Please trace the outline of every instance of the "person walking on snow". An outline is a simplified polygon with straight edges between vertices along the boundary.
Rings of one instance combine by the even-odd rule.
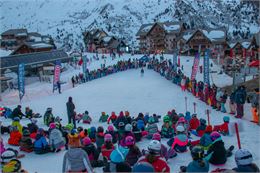
[[[141,76],[142,78],[144,74],[144,70],[142,66],[141,71]]]

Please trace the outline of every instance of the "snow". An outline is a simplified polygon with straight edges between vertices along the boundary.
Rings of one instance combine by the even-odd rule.
[[[225,36],[225,35],[224,31],[217,30],[213,30],[209,32],[205,30],[202,30],[205,35],[210,39],[212,40],[222,38],[226,37]]]
[[[242,48],[248,49],[251,44],[251,42],[245,42],[247,41],[243,42],[240,44],[244,47]]]
[[[12,52],[13,51],[9,50],[0,49],[0,57],[7,56],[11,54]]]
[[[170,110],[174,108],[178,112],[185,112],[184,96],[188,97],[188,111],[193,111],[193,102],[197,102],[197,113],[200,118],[206,118],[205,112],[206,108],[211,110],[211,122],[213,125],[222,123],[222,118],[228,114],[217,112],[187,92],[182,92],[179,87],[168,81],[152,70],[145,69],[144,77],[140,77],[140,69],[135,69],[117,73],[109,76],[79,85],[74,88],[69,87],[68,84],[62,85],[62,94],[52,93],[51,88],[53,84],[40,83],[36,83],[26,86],[26,94],[21,103],[23,109],[27,106],[29,106],[36,112],[38,112],[43,115],[47,107],[52,107],[55,116],[61,116],[63,124],[67,122],[66,102],[69,96],[72,96],[78,113],[88,110],[93,119],[93,123],[90,125],[80,123],[79,125],[87,128],[93,125],[98,126],[100,125],[106,128],[107,124],[98,123],[99,116],[103,110],[109,114],[114,110],[117,114],[122,110],[128,110],[131,116],[136,116],[140,112],[156,113],[163,116]],[[50,153],[42,155],[37,155],[33,153],[26,153],[25,157],[21,159],[23,168],[30,172],[61,172],[63,156],[66,151],[63,150],[58,153]],[[260,164],[260,154],[258,148],[260,141],[260,127],[246,120],[240,120],[242,125],[245,127],[243,132],[240,133],[242,147],[246,148],[252,152],[255,163]],[[188,164],[191,160],[190,151],[183,153],[179,153],[177,157],[172,159],[168,160],[172,172],[178,172],[180,166]],[[2,99],[1,105],[7,105],[13,108],[19,103],[17,92],[13,91],[8,94],[4,93]],[[193,57],[181,56],[181,63],[184,67],[184,71],[186,75],[190,76]],[[221,75],[213,74],[214,82],[218,85],[224,85],[230,82],[232,79],[225,75]],[[235,152],[237,149],[236,140],[236,136],[222,136],[226,146],[235,145]],[[70,69],[61,75],[62,80],[69,80],[72,74],[77,74],[80,70]],[[231,168],[235,167],[235,163],[234,156],[231,156],[223,168]],[[99,68],[104,61],[100,60],[89,64],[88,68],[93,69]],[[147,147],[148,140],[144,139],[136,144],[142,149]],[[143,57],[141,55],[130,56],[126,54],[120,59],[137,58]],[[106,65],[116,63],[119,59],[114,60],[108,59]],[[38,125],[47,129],[43,124],[43,119],[38,119]],[[4,125],[9,125],[11,121],[1,118]],[[7,148],[7,143],[8,135],[2,135]],[[251,114],[247,106],[245,110],[247,116]],[[24,125],[30,121],[24,119],[20,121]],[[232,116],[230,116],[231,122],[239,121]],[[202,79],[203,75],[197,73],[197,79]],[[166,59],[171,59],[173,55],[165,55]],[[212,70],[219,70],[215,63]],[[215,166],[210,165],[210,170],[215,169]],[[162,141],[165,145],[167,140],[163,139]],[[159,127],[163,124],[160,121]],[[89,58],[93,54],[88,54]],[[19,147],[12,147],[17,149]]]
[[[147,32],[151,29],[153,25],[149,25],[145,27],[142,29],[142,32]]]
[[[42,39],[39,35],[39,37],[37,36],[30,36],[30,39],[35,41],[36,42],[42,41]]]
[[[183,37],[186,41],[190,39],[191,38],[193,34],[191,33],[186,33],[188,34],[184,34]]]
[[[52,47],[52,45],[44,43],[37,43],[30,45],[34,48],[41,48]]]
[[[103,41],[107,42],[111,40],[110,39],[113,37],[107,36],[103,38]]]
[[[165,30],[168,32],[176,31],[176,30],[180,29],[180,25],[164,25]]]

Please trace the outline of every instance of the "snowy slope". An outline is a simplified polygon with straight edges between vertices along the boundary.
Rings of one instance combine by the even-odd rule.
[[[98,119],[101,111],[105,111],[109,113],[114,110],[117,114],[121,110],[128,110],[131,116],[136,116],[140,112],[148,112],[163,115],[169,110],[175,108],[177,112],[185,112],[184,96],[188,96],[188,103],[189,111],[192,111],[192,103],[196,102],[198,106],[197,114],[201,117],[206,118],[205,113],[205,109],[210,108],[200,101],[199,101],[190,94],[183,92],[182,93],[180,88],[163,78],[157,73],[151,70],[145,70],[144,77],[140,77],[140,70],[129,70],[129,71],[116,74],[81,85],[73,89],[65,91],[60,95],[54,95],[31,101],[26,103],[22,103],[23,108],[24,107],[29,105],[32,109],[39,111],[42,115],[47,107],[53,107],[54,116],[60,116],[63,118],[62,122],[67,123],[66,112],[66,108],[65,104],[68,97],[71,96],[73,97],[77,112],[89,111],[94,120],[93,125],[97,126],[101,125],[105,127],[108,125],[98,123]],[[62,168],[62,161],[65,150],[59,153],[51,153],[44,155],[36,155],[33,153],[26,154],[21,160],[24,168],[31,172],[60,172]],[[254,151],[253,156],[256,162],[260,163],[260,154],[255,151],[260,142],[260,138],[255,137],[260,135],[260,128],[247,121],[242,120],[242,124],[246,127],[245,131],[240,134],[241,138],[242,146],[252,151]],[[179,166],[188,164],[191,160],[190,151],[180,154],[175,158],[168,161],[172,172],[176,172],[179,170]],[[212,110],[211,117],[211,124],[218,124],[222,122],[222,119],[225,114]],[[237,148],[235,136],[230,137],[223,137],[227,147],[232,144]],[[232,168],[236,165],[233,157],[232,156],[224,167],[227,168]],[[137,145],[141,148],[146,148],[148,140],[144,140]],[[10,124],[10,120],[3,120],[4,125]],[[38,124],[46,129],[43,125],[42,119],[40,119]],[[4,141],[7,141],[8,135],[4,135]],[[22,120],[23,125],[29,122],[26,120]],[[83,127],[91,127],[88,125],[84,125],[80,123]],[[231,122],[236,120],[232,117],[231,117]],[[211,165],[211,169],[216,168]],[[166,143],[165,139],[162,143]]]
[[[93,125],[97,126],[101,125],[107,128],[107,124],[97,122],[102,111],[110,113],[114,110],[117,114],[122,110],[128,110],[131,116],[136,116],[140,112],[156,113],[160,115],[165,115],[168,110],[174,109],[178,112],[185,112],[185,108],[184,97],[187,96],[188,100],[188,110],[193,112],[193,102],[197,102],[197,113],[200,118],[206,118],[205,112],[206,108],[211,110],[211,124],[221,124],[223,116],[227,115],[213,110],[202,102],[195,98],[189,93],[181,91],[180,87],[176,86],[172,82],[168,81],[152,70],[145,69],[144,77],[140,77],[140,69],[137,69],[115,74],[80,85],[74,88],[66,88],[61,95],[49,93],[42,96],[42,92],[46,92],[51,89],[51,84],[44,84],[36,83],[26,87],[29,94],[37,93],[37,95],[27,95],[21,103],[22,107],[30,106],[36,112],[43,114],[47,107],[52,107],[55,116],[61,116],[63,124],[67,123],[66,107],[65,104],[69,96],[73,97],[77,112],[83,112],[88,109],[93,119]],[[44,155],[36,155],[33,153],[26,154],[26,157],[21,159],[24,168],[30,172],[60,172],[62,168],[62,161],[65,151],[58,153],[51,153]],[[260,142],[260,138],[256,137],[260,135],[260,127],[246,120],[241,121],[244,127],[244,132],[240,133],[242,146],[252,151],[255,162],[260,165],[260,154],[256,149]],[[180,165],[187,165],[191,159],[190,152],[180,154],[175,158],[168,161],[172,172],[178,172]],[[12,102],[11,99],[17,99],[17,94],[15,97],[15,92],[11,92],[10,95],[5,95],[1,104],[7,105],[14,108],[18,102]],[[184,70],[187,75],[190,75],[190,68],[194,59],[191,57],[181,57],[181,62],[184,66]],[[223,136],[226,146],[235,145],[237,150],[236,140],[236,136]],[[228,82],[232,80],[224,75],[219,76],[215,75],[213,77],[217,85],[223,82]],[[64,81],[66,78],[70,79],[70,75],[77,73],[80,70],[72,70],[62,75]],[[234,157],[229,158],[225,168],[233,168],[235,165]],[[148,141],[145,139],[137,145],[141,148],[146,148]],[[98,68],[102,60],[89,65],[90,69]],[[10,124],[10,120],[0,118],[5,126]],[[43,119],[40,119],[38,123],[39,126],[46,128],[43,124]],[[117,61],[106,60],[108,64],[112,64]],[[3,135],[6,144],[9,135]],[[28,120],[22,120],[21,123],[25,125],[28,123]],[[246,106],[246,116],[250,115],[250,112]],[[123,59],[128,59],[131,55],[124,55]],[[202,80],[202,75],[198,74],[197,78]],[[231,122],[237,121],[235,118],[231,117]],[[80,123],[85,128],[91,126]],[[168,59],[172,57],[171,55],[165,55]],[[217,70],[216,64],[212,69]],[[135,58],[141,57],[141,55],[136,55]],[[162,141],[166,144],[166,139]],[[216,167],[211,166],[211,170]]]
[[[184,21],[192,28],[197,26],[202,27],[211,27],[215,28],[223,26],[227,27],[230,35],[235,31],[247,31],[249,28],[249,33],[256,33],[259,29],[257,22],[259,18],[257,9],[251,5],[241,4],[237,1],[225,0],[220,1],[206,0],[202,1],[194,0],[174,0],[170,2],[167,0],[147,0],[143,1],[135,0],[45,0],[2,0],[0,3],[1,14],[0,15],[0,33],[11,28],[27,28],[31,31],[37,31],[44,34],[49,34],[53,36],[59,47],[65,45],[70,45],[75,48],[82,46],[82,32],[87,29],[96,28],[102,28],[110,34],[115,35],[126,40],[129,45],[135,45],[135,35],[142,24],[157,21]]]

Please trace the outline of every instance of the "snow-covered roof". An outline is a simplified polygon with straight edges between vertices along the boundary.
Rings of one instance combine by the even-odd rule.
[[[10,29],[6,31],[1,34],[2,35],[17,35],[19,33],[27,33],[27,29]]]
[[[37,43],[29,45],[33,48],[49,48],[54,47],[52,45],[45,43],[41,42],[43,43]]]
[[[142,28],[142,32],[147,32],[151,29],[153,25],[147,25],[149,26],[144,26],[146,27]]]
[[[206,36],[212,41],[220,39],[224,39],[225,37],[225,32],[221,30],[213,30],[209,31],[205,30],[202,30],[203,34]]]
[[[107,36],[102,38],[104,42],[108,42],[113,38],[111,36]]]
[[[164,22],[166,23],[162,23],[162,25],[164,29],[167,33],[178,32],[180,32],[181,26],[182,24],[179,22]]]
[[[190,39],[193,34],[194,33],[188,32],[190,33],[187,33],[183,35],[183,39],[187,41],[188,40]]]
[[[180,27],[180,25],[168,25],[170,26],[164,25],[165,30],[170,32],[173,31],[178,30]]]
[[[14,35],[16,36],[27,36],[27,33],[25,32],[21,33],[18,33]]]
[[[241,42],[241,45],[244,47],[242,48],[248,49],[250,47],[251,43],[252,42],[245,41],[243,42]]]
[[[8,50],[0,49],[0,57],[5,56],[6,56],[10,55],[12,51],[10,50]]]
[[[136,35],[138,36],[145,35],[148,33],[154,24],[145,24],[141,25],[141,26]]]
[[[229,43],[230,48],[233,48],[236,44],[237,43]]]

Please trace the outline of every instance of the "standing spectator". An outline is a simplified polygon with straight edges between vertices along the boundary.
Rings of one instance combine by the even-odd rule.
[[[237,111],[237,115],[234,117],[238,118],[242,118],[244,115],[244,105],[246,100],[246,96],[247,96],[246,90],[244,86],[239,86],[235,93],[235,101],[237,108],[236,106]]]
[[[79,81],[79,77],[80,76],[76,75],[76,82],[78,85]]]
[[[256,88],[251,100],[251,104],[252,110],[251,108],[252,116],[252,121],[256,123],[259,123],[259,111],[258,113],[259,109],[259,88]]]
[[[71,79],[72,85],[74,89],[75,83],[74,75]]]
[[[61,93],[61,85],[60,81],[57,81],[57,86],[59,93],[60,95]]]
[[[236,111],[235,96],[235,91],[233,91],[230,96],[230,100],[229,104],[230,110],[230,114],[235,115]]]
[[[68,122],[70,124],[73,118],[74,114],[75,106],[73,102],[72,101],[72,97],[69,97],[68,102],[66,104],[67,108]],[[74,127],[75,128],[76,128],[75,124],[73,121]],[[75,121],[75,118],[74,119]]]

